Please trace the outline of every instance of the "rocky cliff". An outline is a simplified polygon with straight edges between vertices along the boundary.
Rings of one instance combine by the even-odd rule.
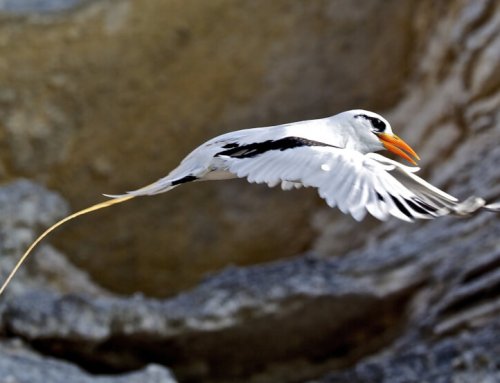
[[[498,214],[482,213],[464,220],[452,217],[412,224],[367,220],[361,224],[323,206],[313,191],[283,192],[240,182],[224,182],[183,188],[157,198],[144,199],[81,220],[54,234],[19,274],[1,302],[0,381],[36,382],[52,373],[53,381],[230,382],[437,382],[493,382],[498,380],[500,225]],[[203,140],[224,131],[333,114],[344,109],[358,107],[384,112],[395,130],[419,151],[423,175],[432,182],[461,198],[474,194],[500,200],[500,70],[500,7],[497,1],[292,1],[130,1],[41,2],[43,10],[2,2],[0,94],[1,168],[5,181],[23,176],[47,185],[58,194],[30,181],[14,181],[0,188],[0,269],[3,276],[37,232],[70,211],[94,202],[100,192],[118,192],[140,186],[165,174],[184,154]]]

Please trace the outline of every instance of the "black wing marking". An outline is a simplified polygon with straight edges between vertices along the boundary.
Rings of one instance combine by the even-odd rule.
[[[225,149],[214,156],[228,156],[234,158],[252,158],[267,152],[275,150],[283,151],[289,149],[306,146],[336,147],[332,145],[317,141],[305,139],[306,138],[291,136],[293,137],[287,137],[276,140],[269,140],[261,142],[243,145],[239,145],[236,143],[228,143],[221,148]]]
[[[171,182],[171,186],[175,186],[181,184],[194,181],[198,179],[198,177],[192,175],[188,175],[179,179],[176,179]]]

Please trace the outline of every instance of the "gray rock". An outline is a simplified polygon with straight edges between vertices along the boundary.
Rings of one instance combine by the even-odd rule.
[[[497,249],[500,224],[494,215],[484,213],[467,220],[447,219],[430,222],[424,229],[406,233],[404,242],[391,237],[377,243],[378,252],[368,249],[335,259],[316,258],[312,255],[250,268],[231,268],[210,278],[193,290],[167,300],[148,299],[139,295],[131,298],[107,297],[91,297],[80,294],[65,295],[40,292],[26,294],[10,301],[3,313],[4,325],[9,333],[27,339],[46,353],[64,358],[69,355],[80,364],[94,368],[107,369],[139,368],[150,360],[173,367],[180,378],[204,380],[214,376],[221,378],[241,378],[262,368],[273,381],[294,381],[299,377],[305,379],[319,374],[327,368],[337,369],[382,349],[398,338],[404,339],[410,329],[417,334],[423,348],[428,336],[439,337],[493,321],[500,306],[495,294],[498,277],[490,268],[500,262]],[[453,241],[446,240],[458,231],[462,239]],[[289,366],[288,372],[284,372],[283,365]]]
[[[25,180],[19,180],[0,187],[0,274],[2,282],[7,276],[30,243],[47,227],[67,214],[69,210],[68,204],[57,194],[31,181]],[[6,291],[7,295],[13,295],[39,288],[43,286],[60,292],[83,291],[93,294],[104,294],[104,290],[92,283],[87,274],[74,266],[59,252],[50,246],[42,244],[40,248],[36,250],[19,271]]]
[[[404,270],[413,276],[420,275],[425,281],[406,307],[408,318],[406,329],[394,345],[381,349],[375,356],[358,362],[354,367],[333,373],[314,382],[378,382],[391,383],[414,382],[496,382],[500,380],[498,361],[500,331],[498,319],[500,308],[499,283],[500,247],[500,221],[496,214],[482,214],[465,220],[449,218],[410,226],[391,223],[382,228],[372,230],[362,250],[358,249],[343,256],[348,260],[343,267],[357,273],[383,276]],[[410,82],[408,95],[394,108],[391,120],[405,130],[402,135],[422,149],[423,166],[431,180],[461,198],[476,193],[492,200],[500,199],[500,152],[498,144],[500,140],[498,76],[498,48],[500,41],[497,31],[500,25],[500,3],[493,1],[454,3],[450,9],[441,13],[440,18],[432,28],[422,28],[433,37],[423,45],[414,82]],[[335,232],[338,221],[329,224],[323,217],[326,230],[315,246],[321,252],[331,253],[337,251],[336,243],[328,239]]]
[[[384,355],[371,358],[367,361],[362,362],[352,369],[330,374],[321,379],[309,381],[309,383],[341,383],[345,382],[358,383],[446,383],[450,382],[463,383],[494,383],[500,381],[500,370],[498,364],[498,356],[500,352],[500,322],[497,320],[487,326],[476,328],[451,336],[426,343],[415,342],[415,339],[407,341]]]
[[[0,187],[0,268],[2,281],[30,242],[38,235],[38,231],[67,214],[68,210],[67,203],[58,195],[35,183],[25,180],[20,180]],[[0,383],[69,382],[73,383],[100,382],[104,383],[133,382],[169,383],[175,382],[167,368],[144,363],[149,366],[129,374],[115,374],[111,376],[89,374],[68,362],[45,357],[30,350],[28,346],[18,341],[8,343],[0,341]],[[44,245],[32,255],[13,280],[0,300],[0,314],[12,302],[16,302],[24,293],[36,291],[78,292],[87,291],[89,298],[95,295],[106,296],[105,291],[92,283],[86,274],[74,266],[60,253],[50,246]],[[0,329],[5,336],[5,322],[1,320]],[[44,304],[41,300],[38,305]]]
[[[0,11],[17,14],[47,13],[64,11],[72,8],[88,0],[0,0]]]
[[[3,304],[0,317],[4,336],[21,337],[39,352],[68,361],[95,373],[140,369],[151,362],[171,367],[180,380],[203,382],[291,382],[308,381],[337,382],[491,382],[498,380],[500,254],[498,214],[481,213],[466,219],[451,217],[411,225],[398,222],[356,224],[325,209],[314,218],[320,233],[309,255],[259,266],[227,268],[180,295],[165,299],[111,296],[88,288],[66,290],[77,270],[70,271],[64,283],[47,285],[48,278],[27,269]],[[71,76],[52,78],[53,89],[87,98],[83,104],[102,105],[81,120],[83,133],[101,138],[61,154],[50,149],[60,144],[46,139],[38,146],[37,137],[54,134],[62,143],[75,134],[78,124],[67,124],[73,114],[55,106],[69,99],[56,92],[42,102],[44,113],[28,113],[30,105],[38,105],[31,91],[16,104],[17,92],[3,92],[0,99],[10,107],[5,114],[13,163],[32,170],[69,163],[63,170],[72,176],[76,165],[98,153],[100,157],[78,180],[119,186],[113,165],[122,148],[102,157],[119,139],[94,121],[124,120],[133,127],[123,131],[129,145],[128,178],[144,177],[143,153],[135,152],[137,146],[147,147],[144,130],[136,131],[136,120],[122,117],[148,114],[144,121],[155,127],[153,110],[169,122],[169,138],[186,138],[185,126],[192,126],[190,141],[215,132],[204,128],[208,117],[235,129],[250,113],[244,104],[256,96],[263,111],[256,119],[282,118],[270,105],[291,105],[297,116],[318,103],[325,78],[340,81],[339,73],[304,76],[310,57],[324,57],[328,65],[349,55],[349,45],[336,47],[346,54],[334,55],[309,44],[313,24],[298,23],[307,12],[317,12],[327,20],[346,21],[340,29],[357,44],[364,39],[351,33],[373,34],[381,28],[364,22],[391,19],[383,25],[389,35],[412,28],[411,49],[416,60],[407,82],[407,91],[389,115],[395,129],[422,151],[424,176],[463,199],[473,193],[493,200],[500,197],[500,111],[498,59],[500,3],[493,1],[452,1],[438,7],[435,2],[395,2],[387,9],[373,2],[368,14],[349,7],[340,9],[340,2],[323,3],[313,10],[271,1],[262,11],[257,47],[271,29],[303,31],[306,36],[262,48],[270,55],[250,62],[243,53],[235,53],[238,62],[249,62],[244,72],[260,73],[272,86],[264,90],[254,89],[254,78],[246,86],[218,96],[208,84],[227,84],[232,74],[221,69],[233,40],[223,40],[220,50],[203,50],[189,38],[201,35],[194,22],[171,38],[176,49],[162,51],[177,70],[189,61],[191,73],[204,73],[193,81],[179,83],[178,77],[156,77],[161,89],[167,83],[183,92],[179,102],[152,90],[157,99],[132,97],[126,90],[140,91],[144,73],[156,72],[146,67],[116,84],[123,93],[123,110],[110,108],[108,97],[100,98],[104,85],[93,72],[89,88],[75,85]],[[218,251],[235,260],[247,250],[254,258],[266,252],[259,246],[278,233],[280,238],[311,237],[301,218],[308,207],[300,194],[280,193],[273,197],[251,198],[252,187],[245,184],[243,197],[238,185],[229,183],[168,196],[179,205],[160,211],[152,200],[141,200],[144,208],[138,218],[120,214],[118,226],[111,226],[115,240],[104,230],[94,244],[90,235],[76,243],[78,253],[86,254],[99,272],[106,269],[102,252],[115,253],[109,259],[126,290],[135,290],[138,281],[160,274],[168,292],[179,288],[199,262],[216,270]],[[357,66],[350,66],[343,80],[369,87],[360,99],[383,95],[387,77],[356,73],[366,65],[376,68],[377,58],[382,58],[388,74],[402,51],[389,58],[379,46],[369,46]],[[111,37],[135,33],[129,18],[131,2],[109,2],[111,9],[119,3],[122,11],[108,13],[108,5],[99,5],[80,20],[86,28],[96,16]],[[185,15],[190,21],[210,10],[216,17],[246,23],[248,13],[224,14],[226,3],[208,2],[199,10],[183,1]],[[0,265],[4,271],[23,245],[17,225],[5,226],[6,245]],[[155,259],[167,259],[177,250],[184,261],[160,268],[147,258],[137,264],[130,255],[134,248],[142,253],[155,252]],[[11,208],[0,219],[23,211],[27,198],[9,199],[2,204]],[[25,214],[26,243],[32,239],[40,212]],[[165,217],[181,223],[179,232],[170,232],[158,223]],[[80,206],[80,182],[63,187]],[[226,109],[204,109],[199,107],[229,99],[237,100]],[[254,72],[256,63],[273,63],[270,73]],[[128,233],[135,230],[148,246],[128,241]],[[248,217],[267,217],[270,209],[273,218],[257,225]],[[218,42],[228,32],[222,23],[221,32],[210,28]],[[158,250],[157,233],[165,234],[165,250]],[[265,24],[278,9],[280,24]],[[301,239],[279,250],[293,253]],[[155,56],[153,48],[142,53],[139,61]],[[46,163],[29,160],[47,151]],[[228,78],[209,77],[210,67]],[[133,55],[123,57],[124,67],[135,61]],[[286,198],[299,199],[301,204],[286,205]],[[286,215],[276,206],[277,199],[287,207]],[[108,224],[110,215],[104,214],[98,224]],[[307,81],[290,81],[296,72]],[[148,2],[169,8],[173,2]],[[162,134],[152,132],[155,142],[162,142]],[[78,26],[68,37],[78,40]],[[58,217],[54,208],[46,225]],[[188,60],[176,66],[173,56]],[[223,216],[222,221],[213,221],[214,214]],[[397,44],[407,41],[401,32]],[[152,12],[159,18],[170,13]],[[149,20],[150,12],[138,15]],[[64,179],[64,171],[53,179]],[[186,272],[175,282],[170,279]],[[292,83],[293,93],[285,91]]]
[[[399,307],[409,297],[420,281],[408,277],[403,288],[390,288],[364,276],[350,276],[340,272],[338,262],[302,257],[293,260],[248,268],[231,268],[209,279],[193,290],[170,300],[154,300],[137,296],[133,298],[93,298],[82,295],[63,295],[38,292],[28,294],[11,301],[4,312],[3,319],[8,332],[27,339],[45,352],[62,357],[67,354],[84,364],[116,369],[142,365],[149,360],[168,365],[175,365],[175,371],[183,379],[206,379],[212,376],[240,378],[258,368],[268,368],[274,363],[288,363],[296,359],[325,359],[337,353],[343,354],[347,344],[363,344],[363,352],[367,352],[395,337],[405,319]],[[309,374],[316,369],[312,363],[302,369]],[[393,321],[393,328],[383,328],[388,317]],[[374,310],[379,311],[376,317],[369,314]]]
[[[170,373],[166,368],[155,365],[150,365],[139,371],[125,374],[118,374],[114,376],[96,375],[90,375],[74,365],[51,358],[43,357],[36,353],[29,350],[19,342],[14,342],[6,343],[4,342],[0,344],[0,383],[115,383],[174,383],[176,382]]]

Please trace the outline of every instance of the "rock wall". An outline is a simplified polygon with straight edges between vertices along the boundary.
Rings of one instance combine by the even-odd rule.
[[[299,382],[318,383],[489,382],[498,380],[500,216],[486,212],[464,219],[452,217],[411,224],[368,220],[361,225],[322,205],[312,193],[283,193],[237,182],[179,190],[158,199],[145,199],[74,225],[61,241],[47,241],[69,251],[95,255],[86,269],[110,286],[119,275],[130,285],[116,290],[135,290],[137,286],[157,294],[176,291],[227,261],[245,263],[268,259],[266,252],[277,249],[270,257],[296,256],[255,266],[229,266],[171,298],[152,298],[141,295],[121,296],[105,291],[48,245],[33,258],[0,303],[0,378],[8,373],[20,382],[29,381],[23,374],[62,370],[74,381],[124,381],[132,375],[142,381],[172,382],[168,367],[179,382]],[[473,193],[494,200],[500,200],[500,70],[500,3],[493,1],[393,2],[347,1],[267,4],[256,10],[254,2],[241,2],[241,8],[231,8],[230,2],[134,2],[93,2],[73,12],[40,17],[8,17],[2,27],[22,33],[38,27],[31,39],[48,39],[48,31],[93,22],[117,24],[115,36],[100,42],[127,41],[134,35],[143,50],[141,58],[130,51],[120,60],[107,58],[107,73],[119,73],[130,82],[117,84],[122,100],[96,75],[104,70],[97,42],[77,40],[96,56],[86,64],[95,74],[74,74],[86,79],[79,90],[53,104],[74,102],[79,120],[67,137],[77,137],[61,161],[39,165],[36,177],[53,185],[74,203],[92,202],[70,191],[80,185],[125,187],[157,172],[151,166],[159,157],[172,164],[181,151],[190,149],[186,139],[201,139],[231,128],[330,113],[349,107],[384,108],[395,130],[417,148],[422,158],[422,175],[462,199]],[[38,185],[23,180],[0,188],[1,271],[3,275],[40,228],[68,212],[63,200]],[[130,10],[149,10],[151,29],[154,20],[194,20],[185,49],[171,51],[167,61],[148,40],[164,34],[131,34],[140,19],[147,30],[145,17]],[[163,273],[153,259],[170,258],[168,277],[179,274],[172,282],[140,282],[140,265],[133,255],[116,260],[112,253],[127,245],[155,267],[154,275]],[[172,65],[184,85],[169,99],[145,73],[159,74],[150,56]],[[7,150],[3,154],[6,178],[35,171],[14,167],[23,156],[46,150],[49,142],[23,139],[26,151]],[[161,219],[177,212],[183,238],[164,230],[160,239]],[[146,152],[167,135],[179,151]],[[145,129],[113,128],[121,110],[121,125],[132,126],[133,116],[141,116]],[[267,250],[245,245],[238,233],[245,228],[249,241],[269,242]],[[151,67],[129,78],[124,67],[134,61],[139,69],[145,60]],[[109,252],[113,270],[95,274],[96,267],[103,269],[104,248]],[[188,132],[177,118],[163,114],[174,111],[193,124]],[[237,62],[240,70],[233,73],[227,57],[251,59]],[[82,153],[93,159],[111,156],[93,169]],[[26,101],[37,95],[51,117],[46,98],[26,90]],[[203,268],[197,263],[195,249],[207,251]],[[160,117],[167,121],[168,135],[152,121]],[[18,123],[25,131],[38,132],[34,123]],[[23,339],[16,352],[5,338]],[[198,238],[214,246],[209,249],[185,238]],[[207,13],[221,23],[208,29]],[[5,107],[5,118],[19,105],[13,102]],[[259,29],[253,34],[243,32],[258,21]],[[99,225],[116,225],[112,236]],[[241,74],[247,74],[248,86],[240,88]],[[210,129],[204,126],[208,116],[217,121]],[[60,183],[72,171],[72,185]],[[343,84],[351,93],[338,92],[337,84]],[[186,252],[176,259],[174,245]],[[158,251],[161,241],[175,241]],[[133,242],[146,234],[147,243]],[[18,76],[35,76],[21,69]],[[144,151],[135,152],[138,143],[143,143]],[[118,175],[118,166],[131,171]],[[140,100],[131,89],[142,90]],[[221,256],[208,257],[217,248]],[[175,79],[165,76],[163,86]],[[128,142],[120,149],[112,143]]]

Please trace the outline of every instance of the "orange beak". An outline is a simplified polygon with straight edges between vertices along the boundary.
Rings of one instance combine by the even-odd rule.
[[[378,136],[384,147],[388,150],[405,159],[414,165],[417,165],[416,161],[413,158],[420,160],[419,156],[416,153],[408,144],[398,137],[399,136],[384,133],[378,134]]]

